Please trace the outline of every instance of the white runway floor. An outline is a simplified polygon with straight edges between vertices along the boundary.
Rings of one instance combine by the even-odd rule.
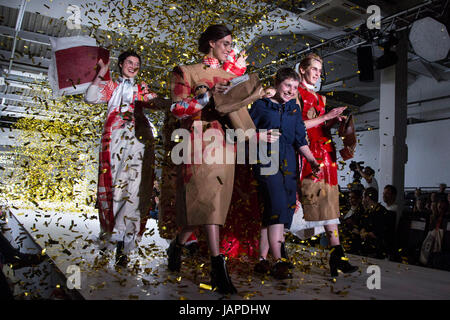
[[[110,300],[123,299],[142,300],[146,299],[169,300],[215,300],[223,298],[219,293],[209,291],[203,284],[209,284],[209,263],[207,259],[186,257],[180,274],[174,274],[167,271],[165,250],[168,246],[168,241],[159,237],[156,221],[152,219],[148,220],[147,231],[142,240],[139,252],[135,252],[131,257],[131,262],[126,270],[116,270],[114,266],[114,252],[110,252],[110,259],[101,259],[95,242],[99,229],[97,217],[93,210],[86,214],[72,212],[50,211],[43,212],[38,210],[10,208],[12,212],[63,273],[71,265],[78,265],[81,270],[81,280],[79,292],[86,300]],[[246,263],[232,263],[229,268],[235,285],[239,293],[224,299],[239,300],[380,300],[402,299],[433,300],[450,298],[450,272],[443,271],[357,256],[349,255],[350,262],[360,268],[359,272],[349,275],[340,274],[335,284],[329,277],[328,260],[328,251],[288,244],[290,255],[295,257],[297,262],[293,279],[279,281],[269,277],[256,276],[252,273],[253,261]],[[380,267],[380,289],[368,289],[367,282],[372,273],[367,273],[367,268],[372,264]]]

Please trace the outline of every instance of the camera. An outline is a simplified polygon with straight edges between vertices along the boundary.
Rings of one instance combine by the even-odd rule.
[[[355,161],[351,161],[350,165],[349,166],[350,170],[355,171],[357,170],[357,166],[358,164],[361,166],[361,170],[363,167],[360,165],[365,163],[364,162],[364,161],[357,162]]]
[[[364,168],[360,165],[364,164],[364,161],[357,162],[352,160],[349,166],[350,170],[351,170],[354,172],[353,177],[354,182],[360,182],[362,177],[360,173],[357,170],[358,164],[362,169]]]

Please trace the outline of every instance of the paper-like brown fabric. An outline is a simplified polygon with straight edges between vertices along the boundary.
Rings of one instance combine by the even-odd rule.
[[[232,195],[235,165],[233,164],[212,164],[206,165],[191,165],[192,175],[188,183],[182,180],[186,174],[186,166],[178,166],[176,201],[177,202],[176,211],[177,209],[176,221],[178,226],[191,226],[209,224],[224,225],[226,220]],[[231,148],[233,146],[227,145]]]
[[[232,88],[225,94],[219,93],[215,93],[213,96],[214,100],[215,108],[221,115],[229,114],[231,112],[237,111],[243,107],[247,107],[248,105],[261,98],[263,93],[263,89],[259,79],[258,75],[253,73],[254,74],[249,74],[249,80],[241,83]]]
[[[247,107],[243,107],[237,111],[231,112],[228,116],[233,127],[233,129],[242,129],[244,132],[249,129],[254,129],[256,130],[254,123],[249,114]],[[238,142],[243,142],[240,140],[242,140],[238,134],[237,136]],[[246,135],[245,134],[244,139],[244,140],[248,140],[250,136]]]
[[[158,222],[161,236],[167,238],[175,236],[177,228],[209,224],[224,225],[230,205],[233,189],[235,163],[229,164],[209,164],[205,163],[199,164],[188,164],[174,165],[171,161],[170,156],[167,156],[168,164],[163,169],[163,182],[161,190],[160,217]],[[172,84],[172,98],[173,102],[183,99],[189,95],[194,96],[212,88],[216,83],[229,81],[236,76],[221,69],[213,69],[201,64],[177,67],[179,73],[173,73]],[[221,133],[225,142],[225,133],[222,126],[222,118],[212,105],[208,105],[198,113],[189,118],[179,121],[180,127],[188,130],[193,134],[195,121],[200,121],[203,134],[210,129],[215,129]],[[201,150],[202,155],[218,152],[220,148],[211,148],[213,141],[203,141]],[[234,151],[234,144],[223,143],[223,151],[228,150],[229,154]],[[170,144],[170,130],[167,134],[167,148]],[[177,85],[186,91],[174,90]],[[166,149],[164,154],[168,155],[171,149]],[[191,151],[191,160],[193,157],[194,147]],[[175,118],[171,114],[169,118]]]
[[[249,74],[249,80],[239,84],[232,88],[225,94],[218,93],[213,95],[216,112],[217,111],[222,115],[227,114],[233,128],[234,129],[241,129],[245,131],[249,129],[256,129],[254,124],[248,112],[248,105],[261,98],[264,92],[258,76],[257,74]]]
[[[355,129],[354,126],[353,117],[350,115],[345,122],[341,122],[338,133],[341,138],[343,138],[344,148],[339,151],[341,156],[343,160],[347,160],[353,158],[357,142]]]
[[[304,179],[301,183],[301,203],[303,207],[305,221],[318,221],[329,220],[339,218],[340,215],[339,210],[339,192],[337,184],[333,186],[321,181],[314,182],[312,179]]]

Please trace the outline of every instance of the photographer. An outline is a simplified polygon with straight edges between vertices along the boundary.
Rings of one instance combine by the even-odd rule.
[[[364,167],[364,170],[360,165],[360,163],[356,163],[356,170],[364,179],[362,182],[365,188],[366,189],[370,187],[374,187],[377,191],[379,190],[377,181],[374,176],[375,172],[372,168],[368,166]]]
[[[353,182],[349,185],[349,189],[352,190],[356,190],[361,192],[361,194],[364,190],[364,186],[361,183],[362,176],[361,175],[357,170],[357,166],[364,163],[363,161],[357,163],[356,161],[351,161],[350,165],[349,166],[350,170],[353,171]]]

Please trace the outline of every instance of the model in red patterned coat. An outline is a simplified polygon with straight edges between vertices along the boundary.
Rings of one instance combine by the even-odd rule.
[[[109,63],[99,60],[98,65],[100,69],[96,77],[85,94],[85,99],[88,103],[95,104],[108,103],[107,118],[104,125],[101,141],[101,149],[99,155],[99,171],[97,201],[100,224],[100,244],[102,252],[112,243],[116,243],[116,265],[126,266],[128,262],[128,253],[136,247],[143,233],[151,205],[151,198],[154,176],[154,163],[153,136],[149,122],[143,112],[143,107],[147,107],[160,109],[164,107],[164,102],[161,106],[162,99],[156,98],[156,94],[150,92],[144,84],[136,84],[135,80],[140,68],[141,58],[134,52],[128,51],[121,54],[118,59],[118,64],[120,71],[120,78],[116,81],[102,81],[109,68]]]
[[[309,164],[305,158],[301,159],[301,203],[303,208],[304,218],[308,223],[308,227],[324,226],[331,247],[330,254],[330,272],[332,277],[336,277],[338,269],[345,273],[355,272],[359,269],[351,265],[345,257],[339,238],[338,227],[340,214],[339,209],[339,194],[337,176],[336,151],[332,139],[330,129],[333,124],[344,119],[342,113],[346,107],[337,107],[326,113],[325,108],[325,97],[318,94],[313,90],[315,83],[319,80],[322,70],[322,60],[317,54],[309,54],[300,62],[299,71],[302,80],[299,86],[299,99],[303,100],[302,116],[306,127],[311,151],[320,164],[320,171],[314,175]]]

